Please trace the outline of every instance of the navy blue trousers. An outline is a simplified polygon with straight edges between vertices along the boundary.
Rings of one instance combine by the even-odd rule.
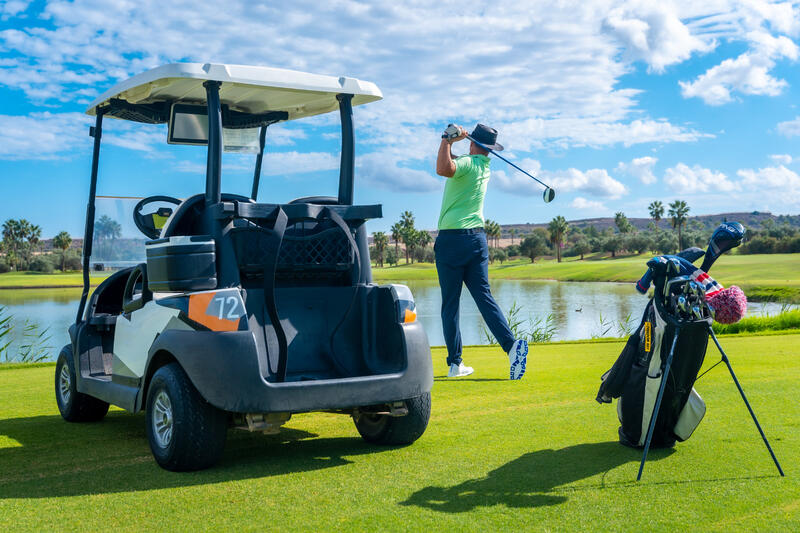
[[[462,343],[459,325],[459,307],[462,284],[466,285],[491,332],[506,352],[510,350],[515,340],[502,311],[491,294],[488,276],[489,253],[485,232],[461,233],[440,231],[435,243],[435,259],[442,296],[441,316],[444,336],[448,351],[447,364],[461,364]]]

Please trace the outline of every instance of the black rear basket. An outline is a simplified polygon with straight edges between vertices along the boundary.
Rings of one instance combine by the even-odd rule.
[[[319,223],[299,222],[286,229],[278,254],[275,278],[283,285],[293,285],[300,282],[320,282],[336,284],[350,284],[352,270],[354,263],[354,253],[347,238],[339,227]],[[274,260],[276,241],[271,231],[254,226],[242,228],[235,228],[230,232],[242,279],[247,280],[263,279],[265,267]]]

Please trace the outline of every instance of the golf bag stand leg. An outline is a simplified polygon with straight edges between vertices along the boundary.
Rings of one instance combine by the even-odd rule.
[[[734,372],[727,356],[723,350],[714,333],[713,329],[709,327],[710,334],[722,356],[722,360],[726,365],[753,420],[781,476],[785,475],[761,427],[753,410],[750,405],[740,384]]]
[[[664,392],[667,380],[670,370],[678,337],[680,333],[680,329],[676,328],[669,353],[667,358],[660,385],[651,417],[645,443],[642,457],[637,477],[638,482],[641,478],[651,442],[656,422]]]

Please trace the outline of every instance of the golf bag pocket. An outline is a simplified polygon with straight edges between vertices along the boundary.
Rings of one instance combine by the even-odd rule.
[[[706,408],[704,401],[693,387],[686,403],[680,413],[673,430],[675,436],[679,441],[683,441],[687,440],[698,426],[705,414]]]

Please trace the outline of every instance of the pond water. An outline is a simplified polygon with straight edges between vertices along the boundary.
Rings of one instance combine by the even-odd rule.
[[[631,283],[533,281],[497,280],[492,282],[493,295],[506,313],[514,304],[520,309],[516,317],[524,322],[523,327],[528,327],[528,320],[545,320],[549,314],[555,331],[552,340],[572,340],[603,336],[617,337],[624,334],[624,325],[627,320],[634,327],[641,317],[647,298],[637,293]],[[51,290],[22,290],[14,291],[0,290],[0,303],[17,326],[14,335],[15,343],[20,341],[21,325],[26,321],[48,329],[51,358],[57,356],[58,350],[69,341],[67,328],[74,322],[80,291],[75,289],[55,289]],[[444,345],[439,313],[441,304],[440,290],[436,281],[414,281],[405,283],[411,288],[417,304],[418,320],[425,326],[431,345]],[[487,344],[484,323],[471,297],[465,287],[461,299],[461,330],[464,345]],[[777,314],[782,306],[776,303],[749,303],[748,314]]]

